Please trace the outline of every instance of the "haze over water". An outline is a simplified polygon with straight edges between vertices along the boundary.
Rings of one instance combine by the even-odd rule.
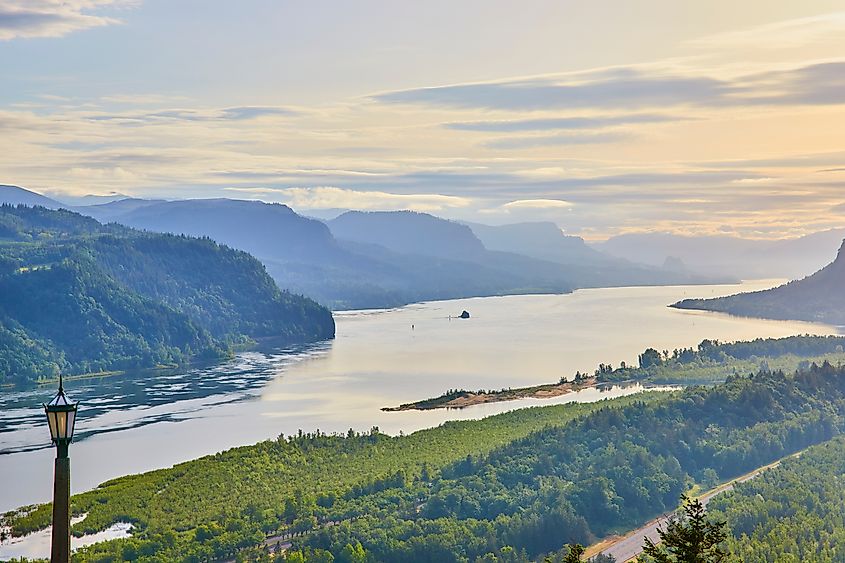
[[[452,388],[495,389],[553,382],[578,370],[590,372],[600,363],[634,363],[646,346],[661,349],[694,346],[706,338],[728,341],[802,334],[834,334],[841,331],[829,325],[739,318],[719,314],[669,309],[666,305],[687,297],[710,297],[771,287],[775,281],[760,281],[741,285],[621,288],[580,290],[572,294],[478,298],[417,304],[395,310],[336,313],[337,337],[333,342],[270,354],[248,352],[221,366],[134,382],[130,376],[68,382],[68,394],[81,402],[76,441],[71,448],[74,493],[89,489],[110,478],[167,466],[221,450],[303,430],[332,432],[377,427],[388,433],[410,432],[449,420],[477,418],[529,405],[592,400],[636,391],[617,388],[606,394],[593,389],[549,400],[525,400],[476,406],[461,410],[385,413],[380,408],[434,396]],[[50,387],[5,394],[0,403],[0,511],[48,499],[51,489],[53,451],[49,446],[40,405],[54,390]],[[452,319],[466,308],[473,316],[468,320]]]

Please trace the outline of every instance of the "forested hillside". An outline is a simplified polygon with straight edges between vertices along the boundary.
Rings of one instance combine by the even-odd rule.
[[[112,557],[195,561],[229,557],[249,546],[257,546],[266,535],[286,530],[302,533],[286,556],[292,561],[327,561],[327,552],[340,561],[350,550],[376,561],[490,561],[506,552],[509,561],[528,561],[573,542],[588,543],[605,534],[635,526],[676,505],[680,494],[694,482],[712,485],[829,438],[845,429],[845,371],[826,364],[789,375],[765,372],[751,377],[735,377],[714,388],[695,387],[670,395],[653,394],[590,405],[566,405],[522,410],[477,421],[453,423],[407,436],[389,437],[376,432],[343,436],[303,435],[236,449],[160,471],[115,480],[94,491],[73,497],[74,513],[89,513],[76,530],[95,531],[121,520],[136,524],[136,537],[93,546],[79,554],[80,562]],[[8,520],[17,534],[44,526],[49,522],[49,505]]]
[[[845,439],[838,437],[828,442],[813,447],[752,480],[737,486],[734,491],[713,501],[709,506],[714,518],[726,520],[732,535],[728,545],[739,561],[746,563],[766,563],[773,561],[788,563],[830,563],[842,561],[845,542],[845,522],[842,517],[845,504]]]
[[[600,382],[619,382],[633,379],[653,383],[712,383],[724,381],[728,376],[755,372],[759,370],[776,370],[791,371],[809,368],[810,362],[839,364],[845,361],[845,336],[823,336],[799,335],[780,338],[759,338],[751,341],[723,342],[705,339],[696,347],[660,351],[650,347],[639,355],[637,365],[622,365],[615,368],[609,364],[601,364],[593,374]]]
[[[623,260],[604,256],[582,244],[574,250],[565,237],[535,239],[532,243],[519,244],[515,253],[496,246],[487,249],[468,226],[421,212],[348,212],[326,223],[301,216],[285,205],[223,199],[169,201],[127,200],[76,208],[80,212],[97,218],[151,231],[209,237],[218,242],[249,252],[264,262],[269,272],[280,286],[307,295],[334,309],[386,308],[422,301],[493,295],[568,292],[575,288],[649,284],[706,283],[714,279],[631,264]],[[497,232],[502,227],[488,227]],[[550,253],[540,251],[548,246]]]
[[[845,326],[845,254],[843,245],[834,261],[823,269],[808,277],[769,290],[740,294],[713,299],[688,299],[672,305],[677,308],[711,310],[743,316],[778,319],[788,319],[821,322]]]
[[[143,233],[116,225],[102,226],[95,220],[64,210],[54,211],[39,207],[0,206],[0,383],[32,381],[56,375],[127,369],[185,362],[193,357],[214,358],[229,354],[233,346],[259,338],[274,338],[282,342],[301,342],[333,337],[334,326],[330,313],[311,300],[280,291],[255,258],[205,239]]]
[[[0,204],[17,205],[41,206],[51,209],[62,207],[61,203],[48,197],[17,186],[0,184]]]
[[[341,309],[394,307],[417,301],[521,293],[557,293],[571,291],[566,271],[561,266],[524,257],[516,257],[503,262],[503,257],[487,252],[467,227],[427,215],[417,214],[386,214],[395,220],[380,231],[390,245],[362,244],[358,236],[353,241],[337,240],[325,223],[299,215],[285,205],[223,199],[159,202],[118,202],[79,209],[92,215],[150,231],[209,237],[218,242],[249,252],[264,262],[269,273],[280,286],[307,295],[332,308]],[[429,248],[436,244],[441,253],[412,253],[415,248]],[[421,218],[425,222],[426,236],[414,237],[420,232],[416,222]]]

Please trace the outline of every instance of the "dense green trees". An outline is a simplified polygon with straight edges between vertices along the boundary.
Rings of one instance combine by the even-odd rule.
[[[728,343],[705,339],[697,348],[686,348],[660,352],[650,347],[638,356],[638,367],[628,367],[624,361],[618,368],[601,362],[591,377],[577,370],[572,380],[575,386],[596,381],[603,383],[626,382],[633,380],[655,384],[673,384],[718,383],[729,377],[761,371],[807,371],[813,363],[820,364],[826,362],[838,365],[845,362],[845,337],[804,335],[776,339],[772,338]],[[465,389],[450,389],[440,396],[384,409],[388,410],[433,409],[453,406],[451,402],[458,399],[468,399],[474,394],[494,395],[493,399],[499,401],[532,396],[567,383],[569,379],[564,375],[557,383],[518,388],[469,391]]]
[[[684,497],[681,515],[672,517],[665,528],[658,528],[660,542],[653,542],[650,538],[645,538],[642,555],[638,559],[639,563],[723,563],[730,560],[724,545],[728,535],[725,522],[708,518],[702,501]]]
[[[284,342],[309,341],[334,336],[334,326],[330,313],[312,301],[280,291],[258,261],[247,254],[201,239],[143,233],[115,225],[102,226],[94,220],[65,211],[0,205],[0,383],[32,381],[57,375],[116,370],[182,363],[192,358],[210,359],[228,355],[232,347],[260,338],[274,338]]]
[[[335,560],[363,552],[367,561],[524,561],[541,559],[568,544],[586,544],[603,535],[632,527],[676,506],[677,498],[695,481],[712,478],[724,481],[815,443],[827,440],[845,428],[845,371],[828,364],[791,374],[763,372],[753,377],[737,377],[712,388],[695,387],[676,394],[650,394],[607,403],[526,409],[479,421],[455,423],[401,437],[388,437],[376,432],[338,436],[308,434],[237,449],[161,471],[118,479],[72,499],[75,513],[89,513],[76,531],[100,530],[119,520],[135,523],[136,536],[91,547],[78,554],[81,561],[97,561],[131,554],[138,560],[166,559],[199,560],[231,557],[247,548],[255,550],[267,534],[294,542],[286,557],[300,561]],[[16,533],[45,526],[49,519],[49,506],[8,519]]]
[[[313,516],[320,522],[357,518],[371,507],[365,504],[369,498],[388,503],[395,493],[410,494],[409,502],[416,502],[409,484],[427,488],[446,466],[485,453],[545,427],[564,424],[580,416],[606,407],[607,403],[564,405],[520,410],[477,421],[454,422],[401,437],[387,437],[374,429],[366,434],[350,432],[342,436],[304,434],[235,449],[167,469],[115,479],[90,492],[72,497],[74,513],[88,512],[86,520],[74,527],[78,533],[103,529],[118,521],[134,522],[138,533],[134,538],[93,547],[79,559],[93,560],[127,550],[173,558],[182,553],[202,553],[207,557],[233,554],[247,545],[258,545],[255,534],[261,537],[280,528],[290,530]],[[10,518],[16,533],[23,533],[49,525],[50,505],[43,505],[33,512]],[[658,392],[613,401],[614,407],[646,403],[662,398]],[[201,544],[196,541],[196,529],[204,525],[214,537]]]
[[[726,480],[810,443],[825,440],[842,428],[845,411],[845,373],[828,365],[791,376],[767,373],[750,378],[736,378],[714,389],[691,388],[675,399],[617,409],[603,409],[561,426],[540,430],[480,457],[466,458],[442,469],[439,476],[427,485],[410,483],[347,501],[358,519],[322,528],[300,541],[306,547],[337,553],[346,545],[358,541],[375,560],[472,561],[509,545],[521,560],[533,559],[569,543],[585,543],[615,530],[633,527],[658,513],[673,508],[678,497],[693,479],[700,479],[708,468]]]
[[[728,541],[729,548],[743,563],[766,563],[774,561],[786,563],[835,563],[843,560],[845,541],[845,517],[842,510],[845,505],[845,439],[838,437],[828,442],[813,447],[769,470],[754,479],[737,485],[733,491],[711,501],[708,507],[718,518],[726,520],[732,537]]]
[[[835,260],[823,269],[810,276],[768,290],[744,293],[712,299],[687,299],[673,305],[678,308],[718,311],[743,316],[777,319],[793,319],[827,323],[835,325],[845,324],[845,294],[841,291],[845,280],[845,244],[843,244]]]
[[[845,361],[845,336],[818,336],[805,335],[780,338],[771,338],[725,343],[714,340],[704,340],[696,347],[659,351],[650,347],[638,356],[638,366],[622,366],[617,368],[601,363],[594,373],[599,381],[610,382],[635,379],[658,383],[712,383],[722,381],[731,375],[742,374],[771,370],[793,371],[797,369],[808,369],[811,362],[822,363],[826,361],[837,363]]]

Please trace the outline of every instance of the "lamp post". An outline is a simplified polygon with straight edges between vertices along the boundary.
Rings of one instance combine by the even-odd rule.
[[[64,393],[62,379],[60,374],[58,393],[50,402],[44,405],[52,441],[56,445],[57,455],[55,460],[54,479],[53,513],[51,563],[70,563],[70,461],[68,455],[68,446],[72,441],[77,411],[78,402],[70,402]]]

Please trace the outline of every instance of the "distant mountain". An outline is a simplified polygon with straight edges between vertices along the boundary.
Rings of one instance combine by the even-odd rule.
[[[93,219],[64,210],[0,205],[0,383],[33,380],[61,372],[69,374],[145,367],[184,362],[193,357],[218,357],[234,347],[256,339],[272,339],[280,343],[313,341],[333,337],[334,325],[330,312],[308,299],[280,291],[257,260],[245,253],[221,246],[209,240],[139,232],[119,225],[104,226]]]
[[[736,277],[728,275],[710,276],[692,273],[685,268],[678,268],[676,262],[661,260],[663,266],[648,266],[605,254],[586,244],[582,238],[564,235],[558,226],[550,222],[529,222],[497,226],[467,223],[487,249],[516,253],[566,266],[567,277],[579,287],[604,287],[638,285],[690,284],[737,281]]]
[[[568,276],[569,272],[559,264],[514,253],[489,250],[485,246],[467,225],[423,213],[406,211],[362,212],[350,211],[327,223],[338,239],[362,245],[360,252],[368,245],[388,250],[406,257],[412,257],[427,269],[431,259],[454,261],[460,263],[451,265],[452,270],[464,270],[470,278],[491,283],[497,277],[500,287],[512,287],[508,291],[513,293],[566,291],[574,287]],[[492,293],[498,294],[501,289]]]
[[[565,235],[557,225],[551,222],[525,222],[498,226],[493,226],[475,223],[466,223],[488,249],[518,253],[550,261],[570,264],[580,262],[589,262],[600,261],[611,262],[615,260],[590,247],[579,237]]]
[[[325,223],[300,216],[284,205],[250,201],[215,199],[162,202],[121,202],[79,209],[126,225],[151,231],[209,237],[220,243],[249,252],[263,261],[268,271],[280,286],[311,297],[336,309],[393,307],[416,301],[529,292],[564,292],[572,289],[561,266],[524,257],[488,252],[467,227],[427,215],[404,213],[392,216],[360,214],[380,224],[362,235],[345,230],[352,240],[337,240]],[[353,215],[334,225],[342,230],[359,218]],[[418,244],[417,237],[425,238],[426,244]]]
[[[728,275],[746,279],[778,277],[796,278],[805,276],[823,267],[839,246],[845,234],[845,229],[834,229],[792,239],[768,240],[756,240],[725,236],[684,236],[667,233],[642,233],[621,235],[593,245],[597,250],[633,261],[656,266],[664,263],[667,257],[674,257],[684,262],[690,271],[715,276]]]
[[[377,244],[395,252],[452,259],[469,259],[473,261],[487,250],[471,229],[465,225],[436,217],[429,214],[407,211],[373,212],[349,211],[328,222],[331,231],[337,238],[365,244]]]
[[[268,271],[281,287],[306,295],[334,308],[390,307],[408,303],[410,298],[401,291],[407,282],[398,268],[353,253],[341,246],[323,222],[302,217],[285,205],[250,201],[222,199],[203,200],[120,202],[103,206],[111,221],[150,231],[208,237],[220,243],[249,252],[264,262]],[[94,210],[95,215],[105,216],[102,210]],[[123,213],[118,212],[119,206],[125,209]]]
[[[4,204],[15,205],[42,206],[51,209],[56,209],[67,206],[55,200],[32,191],[17,186],[9,185],[0,185],[0,205]]]
[[[268,271],[281,287],[309,296],[330,307],[340,309],[392,307],[423,300],[521,293],[559,293],[582,287],[710,282],[715,278],[637,265],[597,252],[575,237],[565,237],[553,224],[529,224],[512,227],[477,227],[484,237],[495,241],[490,250],[469,226],[426,214],[411,212],[346,212],[325,223],[298,215],[286,205],[223,199],[170,201],[125,200],[77,209],[105,221],[113,221],[149,231],[209,237],[216,241],[251,253],[263,261]],[[514,236],[518,240],[509,247],[506,242]]]
[[[688,299],[672,305],[677,308],[718,311],[736,315],[765,318],[813,321],[845,326],[845,244],[842,245],[834,262],[809,277],[768,290],[741,294],[714,299]]]
[[[297,214],[286,205],[250,201],[221,199],[196,199],[190,200],[159,202],[137,206],[114,218],[122,224],[151,231],[209,237],[220,243],[244,250],[256,256],[288,260],[313,259],[324,260],[342,253],[326,225],[319,221],[305,218]]]
[[[165,200],[151,200],[135,198],[122,198],[117,200],[101,203],[91,204],[73,207],[72,210],[84,215],[92,217],[103,223],[111,222],[128,213],[140,208],[165,202]]]
[[[120,200],[131,199],[128,195],[115,192],[109,194],[97,195],[90,194],[79,196],[63,193],[53,194],[53,198],[59,201],[64,205],[73,207],[101,205]]]

